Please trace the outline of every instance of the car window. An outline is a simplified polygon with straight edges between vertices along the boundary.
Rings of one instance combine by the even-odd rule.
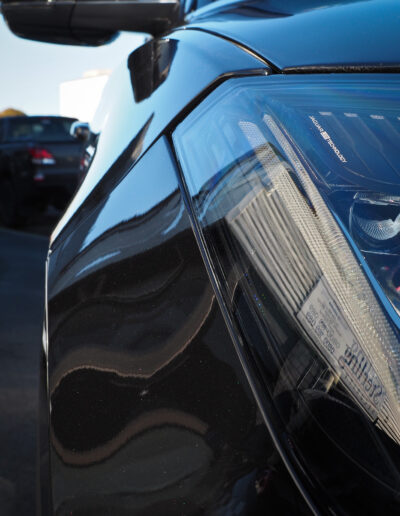
[[[7,136],[7,141],[13,141],[30,140],[47,142],[65,140],[74,140],[74,139],[69,132],[73,119],[46,117],[25,117],[23,118],[15,118],[9,119],[8,125]]]

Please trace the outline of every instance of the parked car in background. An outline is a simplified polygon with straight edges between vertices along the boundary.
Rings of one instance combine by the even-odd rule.
[[[63,209],[71,198],[77,187],[80,179],[80,163],[82,158],[83,146],[82,140],[73,137],[70,133],[70,126],[76,119],[56,116],[17,116],[0,118],[0,223],[7,226],[14,226],[23,224],[36,210],[43,210],[50,204],[59,209]]]
[[[348,1],[333,0],[176,1],[28,2],[6,1],[3,7],[11,28],[22,36],[50,41],[101,44],[113,37],[116,30],[147,30],[155,37],[133,52],[110,79],[92,130],[95,135],[87,155],[88,174],[51,237],[47,266],[47,290],[42,365],[39,514],[72,515],[352,515],[400,515],[400,2],[391,0]]]

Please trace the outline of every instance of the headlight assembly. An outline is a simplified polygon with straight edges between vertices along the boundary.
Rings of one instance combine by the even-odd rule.
[[[173,137],[193,211],[201,231],[206,252],[223,298],[241,339],[255,357],[266,388],[277,408],[301,460],[326,490],[332,494],[332,473],[338,464],[349,469],[341,474],[343,482],[352,467],[361,474],[364,490],[379,485],[388,510],[396,506],[399,489],[400,391],[400,77],[396,75],[365,75],[278,76],[232,79],[218,88],[178,126]],[[346,509],[346,489],[335,476],[335,496]],[[329,445],[338,450],[329,463]],[[325,456],[313,456],[317,446]],[[322,446],[321,434],[330,443]]]

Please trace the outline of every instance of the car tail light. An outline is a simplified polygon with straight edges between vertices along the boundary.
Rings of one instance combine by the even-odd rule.
[[[219,87],[175,129],[173,139],[200,244],[216,288],[240,349],[246,349],[249,370],[262,382],[274,410],[265,415],[277,431],[300,475],[306,475],[328,498],[331,512],[375,513],[374,506],[389,513],[396,507],[400,483],[400,86],[399,75],[364,75],[277,76],[232,79]],[[354,504],[362,497],[362,506]]]
[[[32,148],[28,150],[30,155],[32,163],[40,165],[53,165],[56,163],[55,159],[51,153],[47,150],[42,148]]]

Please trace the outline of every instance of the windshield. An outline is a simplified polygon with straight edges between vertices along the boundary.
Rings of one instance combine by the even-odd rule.
[[[7,136],[7,141],[15,141],[32,140],[42,142],[50,142],[67,140],[71,141],[75,139],[69,133],[71,125],[75,120],[73,119],[57,117],[18,117],[9,119],[8,123]]]

